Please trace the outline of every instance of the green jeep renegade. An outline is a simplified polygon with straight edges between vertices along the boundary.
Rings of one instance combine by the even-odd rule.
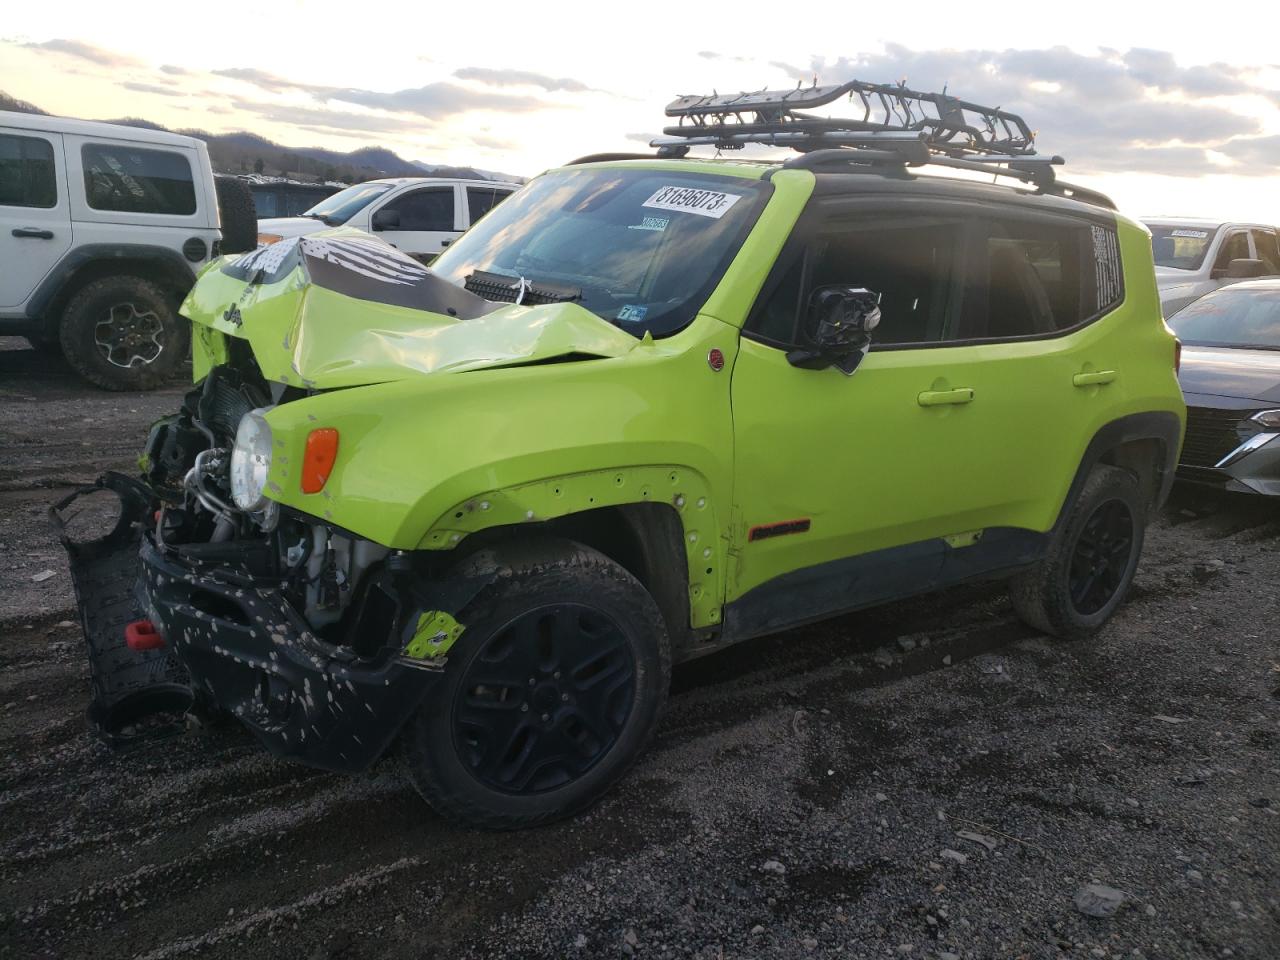
[[[1140,555],[1146,521],[1170,486],[1185,413],[1175,373],[1177,344],[1161,319],[1148,232],[1098,195],[1059,183],[1023,135],[996,135],[992,123],[955,120],[975,104],[857,83],[802,91],[798,106],[868,89],[938,105],[941,118],[912,127],[816,121],[770,95],[681,99],[667,110],[681,120],[645,159],[588,159],[539,176],[464,234],[427,269],[373,238],[343,230],[279,243],[210,264],[183,306],[194,325],[195,386],[180,412],[152,428],[138,481],[104,477],[125,503],[119,529],[97,543],[70,543],[94,669],[96,722],[109,736],[150,708],[196,706],[236,716],[272,753],[331,770],[362,771],[400,741],[415,785],[440,813],[494,828],[537,824],[581,810],[613,786],[654,735],[674,664],[761,634],[976,578],[1008,578],[1014,609],[1034,628],[1067,639],[1093,634],[1122,602]],[[802,152],[779,163],[686,159],[689,145],[795,144]],[[1015,187],[912,172],[925,163],[1013,177]],[[139,576],[138,607],[120,603],[122,577]]]

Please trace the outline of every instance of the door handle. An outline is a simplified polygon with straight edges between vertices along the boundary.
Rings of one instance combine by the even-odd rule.
[[[1117,375],[1115,370],[1101,370],[1099,371],[1076,373],[1072,379],[1073,385],[1077,387],[1083,387],[1095,385],[1105,385],[1114,381]]]
[[[22,228],[16,228],[11,231],[12,236],[17,238],[44,239],[46,240],[54,238],[54,234],[51,230],[26,227]]]
[[[926,391],[918,394],[917,401],[919,405],[925,407],[932,406],[965,404],[971,402],[974,397],[974,390],[970,388],[956,388],[956,389],[937,391]]]

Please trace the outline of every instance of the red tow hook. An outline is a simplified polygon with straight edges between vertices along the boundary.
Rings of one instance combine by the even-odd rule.
[[[125,638],[127,646],[134,652],[143,652],[163,648],[165,644],[164,640],[150,620],[139,620],[128,624],[125,628]]]

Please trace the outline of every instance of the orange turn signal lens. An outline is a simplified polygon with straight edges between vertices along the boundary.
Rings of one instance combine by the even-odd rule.
[[[320,492],[326,484],[335,463],[338,450],[339,434],[335,428],[320,428],[311,431],[307,437],[301,473],[301,489],[304,494],[312,494]]]

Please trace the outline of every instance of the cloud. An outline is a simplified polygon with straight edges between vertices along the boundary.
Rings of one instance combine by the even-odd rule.
[[[1228,172],[1239,175],[1274,176],[1280,156],[1280,135],[1234,139],[1216,149],[1235,161],[1237,165],[1219,172]]]
[[[1249,83],[1250,68],[1221,63],[1183,68],[1169,52],[1145,49],[1081,53],[1062,47],[1016,50],[917,50],[891,43],[882,51],[834,59],[814,58],[809,66],[822,83],[837,83],[853,77],[887,83],[903,77],[910,88],[927,91],[947,89],[950,94],[970,101],[1002,107],[1023,116],[1037,133],[1041,152],[1067,154],[1068,170],[1090,173],[1149,172],[1191,177],[1222,170],[1211,165],[1205,152],[1260,132],[1260,120],[1219,103],[1203,103],[1204,98],[1253,94],[1267,96],[1275,93]]]
[[[130,81],[120,84],[124,88],[136,92],[151,94],[170,97],[186,97],[188,94],[170,87],[147,83]]]
[[[485,91],[477,91],[446,82],[437,82],[420,87],[390,92],[373,91],[354,88],[328,91],[328,98],[362,106],[394,112],[414,113],[433,119],[479,110],[491,110],[520,113],[531,112],[551,106],[548,102],[532,97],[502,94]]]
[[[651,141],[662,135],[661,134],[636,132],[626,134],[624,139],[630,142],[642,143],[646,146],[650,145]]]
[[[298,126],[316,132],[365,137],[369,134],[394,134],[398,132],[421,132],[424,127],[423,121],[364,113],[328,109],[324,108],[241,100],[236,100],[231,104],[236,110],[252,113],[274,122]]]
[[[485,68],[481,67],[467,67],[456,70],[453,75],[459,79],[476,81],[491,86],[532,86],[539,87],[549,92],[561,91],[572,92],[589,92],[593,89],[580,81],[570,78],[558,78],[527,71]]]
[[[175,76],[190,76],[192,72],[176,65],[166,64],[159,67],[160,71],[167,74]]]
[[[272,73],[254,68],[225,68],[225,69],[210,71],[215,75],[241,81],[275,93],[297,90],[312,93],[322,94],[332,88],[306,84],[284,78]]]
[[[22,44],[25,48],[59,53],[92,62],[101,66],[112,67],[130,67],[140,65],[140,61],[132,57],[76,40],[55,38],[41,43],[31,42]]]

